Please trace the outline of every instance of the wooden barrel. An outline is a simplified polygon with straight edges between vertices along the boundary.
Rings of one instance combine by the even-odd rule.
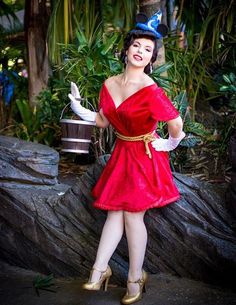
[[[96,124],[95,122],[91,122],[82,120],[78,117],[78,119],[63,119],[63,116],[64,112],[69,105],[71,105],[70,101],[63,109],[60,118],[61,127],[62,133],[62,137],[61,139],[62,143],[62,147],[61,151],[75,153],[84,154],[88,154],[89,152],[89,146],[91,142],[91,137],[93,129],[93,128]],[[92,104],[90,104],[87,100],[87,102],[91,107],[92,108],[94,112],[95,110]]]
[[[89,146],[91,142],[91,138],[93,127],[95,126],[95,122],[90,122],[82,120],[68,119],[60,119],[62,134],[61,142],[62,140],[62,147],[61,151],[75,153],[85,154],[89,153]]]

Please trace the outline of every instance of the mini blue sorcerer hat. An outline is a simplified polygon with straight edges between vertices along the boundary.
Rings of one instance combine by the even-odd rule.
[[[145,31],[152,32],[150,33],[154,34],[155,38],[159,39],[163,37],[167,34],[168,30],[167,26],[163,24],[160,24],[161,20],[162,14],[161,10],[158,10],[153,16],[148,19],[148,17],[143,13],[139,13],[136,17],[136,23],[137,21],[135,28],[138,29]]]

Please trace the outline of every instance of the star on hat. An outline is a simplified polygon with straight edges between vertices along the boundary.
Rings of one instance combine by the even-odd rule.
[[[148,17],[143,13],[139,13],[136,17],[136,22],[137,22],[135,27],[136,29],[140,29],[146,31],[148,31],[154,34],[154,36],[158,39],[163,37],[167,35],[168,30],[167,26],[163,24],[160,24],[162,16],[162,14],[161,10],[159,10],[152,16],[148,19]]]

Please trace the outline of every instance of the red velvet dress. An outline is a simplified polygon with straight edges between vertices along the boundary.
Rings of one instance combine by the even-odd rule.
[[[97,183],[93,189],[92,193],[95,199],[94,203],[94,207],[106,210],[122,210],[132,212],[144,211],[150,208],[156,208],[164,206],[179,199],[179,193],[174,183],[169,163],[169,157],[168,152],[157,152],[151,145],[151,143],[148,144],[152,155],[151,160],[146,153],[144,142],[140,141],[133,142],[116,139],[115,148]],[[179,113],[165,94],[163,89],[154,84],[145,87],[139,90],[127,98],[116,108],[113,100],[105,84],[104,83],[100,93],[100,108],[102,108],[104,114],[116,131],[123,135],[132,137],[146,134],[156,129],[157,121],[167,121],[178,117]]]

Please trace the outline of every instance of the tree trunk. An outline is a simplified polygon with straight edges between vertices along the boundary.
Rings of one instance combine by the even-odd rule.
[[[71,187],[56,182],[57,171],[58,153],[47,146],[27,142],[14,138],[0,136],[0,200],[1,204],[0,215],[0,259],[14,265],[46,273],[52,273],[58,276],[74,276],[87,277],[94,261],[106,213],[93,207],[92,203],[91,190],[99,177],[109,157],[104,156],[91,166],[83,176],[78,177],[77,183]],[[231,226],[233,220],[226,210],[224,200],[224,193],[219,193],[219,186],[214,186],[180,174],[175,174],[175,182],[181,194],[181,199],[177,202],[162,208],[151,209],[146,213],[145,220],[149,236],[144,268],[151,273],[164,272],[217,284],[234,285],[236,272],[236,235]],[[110,262],[114,274],[113,279],[118,283],[125,283],[128,266],[128,251],[125,236],[121,241]]]
[[[157,11],[161,8],[161,0],[140,0],[139,2],[140,12],[141,12],[145,13],[148,17],[149,18]]]
[[[162,23],[166,24],[167,26],[167,20],[166,5],[166,1],[156,0],[140,0],[139,2],[140,8],[140,12],[146,13],[145,14],[149,17],[150,17],[156,12],[161,9],[162,11]],[[158,54],[156,62],[155,61],[154,66],[160,66],[166,63],[165,54],[165,48],[163,44],[163,39],[159,39],[159,43],[160,47],[158,51]],[[165,72],[160,75],[164,76],[167,76],[167,72]]]
[[[29,100],[32,107],[36,106],[37,102],[36,97],[42,89],[46,88],[47,86],[49,71],[48,55],[46,39],[49,17],[49,9],[47,0],[37,1],[39,0],[25,0],[25,30],[26,40],[28,55],[28,64],[29,86]]]

